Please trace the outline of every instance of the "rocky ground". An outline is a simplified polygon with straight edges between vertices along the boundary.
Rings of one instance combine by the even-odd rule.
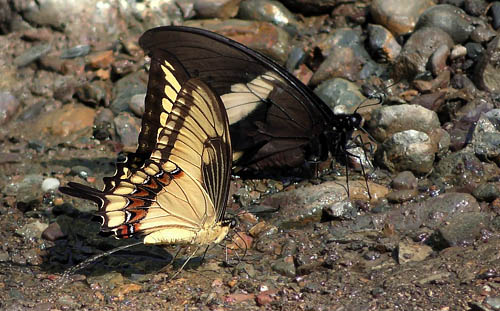
[[[124,1],[0,0],[0,190],[0,309],[9,310],[500,310],[500,72],[498,68],[500,3],[477,0],[440,1],[412,0],[338,1],[334,0],[160,1]],[[135,150],[147,83],[147,62],[137,43],[138,36],[151,27],[171,24],[201,27],[226,35],[274,58],[310,87],[336,112],[360,111],[365,119],[363,141],[371,141],[370,159],[364,162],[369,179],[370,199],[356,158],[349,163],[349,198],[346,192],[345,166],[330,160],[317,166],[325,174],[306,180],[233,178],[227,214],[240,220],[227,241],[208,250],[203,262],[196,256],[175,279],[170,279],[193,249],[183,250],[179,259],[169,266],[176,247],[135,246],[100,259],[71,274],[63,272],[92,256],[131,242],[98,236],[99,223],[92,221],[95,205],[63,195],[56,189],[70,180],[100,187],[104,176],[112,175],[117,152]],[[382,105],[366,97],[385,94]]]

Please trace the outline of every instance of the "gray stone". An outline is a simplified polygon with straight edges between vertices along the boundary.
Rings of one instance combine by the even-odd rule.
[[[490,42],[486,50],[482,55],[476,67],[476,72],[475,76],[478,84],[481,89],[491,92],[500,92],[500,70],[498,70],[498,55],[500,52],[500,36],[498,36]]]
[[[372,135],[379,141],[385,141],[390,136],[395,133],[407,130],[414,130],[430,134],[435,129],[440,127],[439,118],[435,112],[418,105],[412,105],[402,104],[404,105],[385,106],[375,109],[372,113],[372,117],[367,126],[367,128]]]
[[[434,52],[443,45],[445,45],[450,49],[455,45],[451,37],[444,31],[438,28],[433,28],[425,27],[415,31],[408,40],[404,46],[399,56],[396,61],[394,69],[394,73],[397,79],[407,78],[412,79],[417,75],[426,72],[429,59]]]
[[[283,28],[292,35],[296,35],[299,24],[294,15],[280,2],[272,0],[245,0],[240,5],[238,16],[243,19],[250,20],[257,20],[270,22],[278,26]]]
[[[283,259],[278,259],[272,266],[272,270],[282,275],[290,277],[295,277],[296,273],[296,269],[293,260],[288,260],[281,258]]]
[[[389,139],[385,140],[379,153],[379,159],[387,168],[393,172],[398,171],[409,170],[417,174],[428,174],[432,169],[437,147],[431,140],[427,134],[416,130],[407,130],[393,134]]]
[[[48,178],[44,179],[41,186],[42,190],[42,191],[46,192],[52,190],[57,190],[60,185],[60,183],[58,179],[56,178]]]
[[[446,4],[440,4],[432,7],[426,10],[420,17],[416,26],[417,30],[426,27],[433,27],[438,28],[448,33],[454,41],[456,43],[462,43],[466,41],[471,33],[474,29],[471,20],[463,10],[454,6]]]
[[[20,107],[20,103],[18,99],[12,94],[9,92],[4,92],[0,91],[0,125],[9,122],[14,115],[16,114]]]
[[[439,228],[438,233],[439,233],[437,238],[442,245],[442,246],[446,247],[462,245],[469,245],[471,244],[481,237],[481,232],[488,227],[490,220],[490,216],[484,213],[478,212],[471,212],[469,213],[457,213],[449,222],[449,223]]]
[[[347,80],[340,78],[333,78],[323,82],[314,89],[314,93],[320,97],[335,113],[352,113],[367,99],[360,91],[357,85]]]
[[[47,43],[43,43],[34,46],[25,51],[14,59],[14,64],[19,67],[23,67],[49,53],[51,49],[51,44]]]

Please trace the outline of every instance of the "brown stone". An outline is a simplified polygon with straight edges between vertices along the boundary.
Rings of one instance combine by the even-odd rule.
[[[95,110],[80,104],[68,104],[59,109],[44,114],[36,123],[34,127],[35,128],[35,132],[49,134],[64,137],[88,127],[92,127],[95,114]]]
[[[106,50],[108,51],[103,51],[90,54],[87,58],[87,62],[90,67],[94,69],[105,68],[109,67],[114,61],[113,51],[111,50]]]

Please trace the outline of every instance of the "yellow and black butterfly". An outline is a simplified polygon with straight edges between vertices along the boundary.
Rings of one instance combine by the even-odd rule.
[[[207,245],[220,242],[229,231],[230,221],[224,219],[224,215],[229,186],[232,154],[228,121],[226,112],[220,99],[207,84],[197,78],[190,77],[180,62],[169,54],[160,50],[152,51],[145,112],[143,117],[137,152],[128,155],[125,160],[117,164],[115,176],[104,178],[104,187],[102,191],[76,183],[69,183],[67,187],[61,187],[60,191],[66,194],[94,201],[98,206],[97,215],[103,218],[101,231],[114,233],[117,238],[128,238],[132,236],[140,236],[145,244]]]
[[[329,151],[333,156],[348,156],[348,143],[354,130],[360,126],[362,118],[358,113],[348,114],[336,114],[309,88],[275,62],[264,55],[228,38],[212,32],[201,29],[181,26],[166,26],[148,30],[139,40],[140,46],[148,53],[152,55],[160,51],[169,55],[179,61],[191,78],[198,78],[205,82],[220,97],[226,108],[229,120],[235,164],[243,170],[238,173],[269,172],[280,174],[288,173],[308,162],[315,162],[327,159]]]

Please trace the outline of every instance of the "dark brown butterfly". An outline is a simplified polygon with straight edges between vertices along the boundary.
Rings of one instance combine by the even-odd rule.
[[[198,78],[203,81],[222,99],[228,115],[233,149],[233,159],[238,166],[249,172],[269,172],[274,169],[280,172],[287,172],[308,162],[315,162],[327,159],[329,151],[335,156],[345,157],[347,153],[347,144],[354,130],[360,126],[362,119],[358,113],[335,115],[327,105],[305,85],[269,58],[230,39],[205,30],[187,27],[167,26],[149,30],[139,40],[140,45],[153,59],[159,55],[167,55],[180,63],[190,78]]]
[[[60,191],[66,194],[93,201],[99,205],[97,214],[103,218],[102,231],[114,233],[117,238],[128,238],[135,235],[142,237],[145,244],[188,244],[197,246],[220,242],[228,232],[230,222],[223,218],[228,194],[231,166],[231,147],[228,121],[225,109],[220,99],[207,84],[195,77],[191,77],[178,60],[170,54],[160,50],[151,51],[151,64],[145,111],[143,117],[137,152],[128,155],[124,161],[118,163],[115,176],[104,178],[104,187],[102,191],[76,183],[69,183],[67,187],[61,187]]]

